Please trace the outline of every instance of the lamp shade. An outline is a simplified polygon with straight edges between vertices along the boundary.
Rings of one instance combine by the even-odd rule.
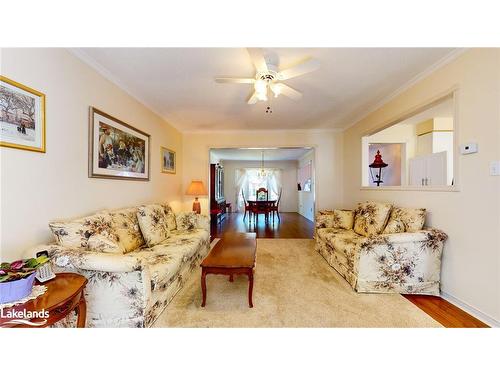
[[[202,181],[198,180],[193,180],[190,184],[186,192],[186,195],[196,196],[200,196],[207,195],[207,192]]]

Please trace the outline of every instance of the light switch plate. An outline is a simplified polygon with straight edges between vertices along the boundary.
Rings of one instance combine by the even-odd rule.
[[[476,143],[466,143],[468,144],[464,144],[460,145],[460,150],[461,154],[468,154],[477,153],[478,151],[478,144]]]
[[[500,161],[494,161],[490,162],[490,175],[493,176],[500,176]]]

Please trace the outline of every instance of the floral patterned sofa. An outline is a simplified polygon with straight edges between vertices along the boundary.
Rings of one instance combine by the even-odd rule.
[[[389,204],[373,202],[359,203],[355,210],[320,211],[317,217],[315,233],[316,249],[334,269],[340,273],[357,292],[422,294],[439,295],[440,281],[441,255],[447,235],[440,230],[424,227],[426,210],[396,207]]]
[[[209,250],[209,217],[191,212],[175,214],[168,204],[153,204],[112,211],[102,211],[90,216],[75,220],[62,222],[53,222],[49,225],[56,239],[56,244],[39,246],[31,251],[48,250],[55,272],[74,272],[84,275],[89,280],[85,290],[87,305],[87,327],[147,327],[152,325],[159,315],[182,287],[189,274],[195,270]],[[73,326],[74,315],[61,323],[62,326]]]

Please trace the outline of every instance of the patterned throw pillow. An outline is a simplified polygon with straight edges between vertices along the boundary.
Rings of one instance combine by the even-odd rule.
[[[162,206],[164,208],[166,215],[166,221],[169,231],[172,231],[177,229],[176,218],[174,213],[172,209],[168,203],[163,203]]]
[[[196,228],[197,226],[197,216],[195,212],[181,212],[176,215],[176,221],[177,229],[181,231],[184,230],[192,230]]]
[[[110,215],[113,232],[117,235],[119,244],[124,248],[125,253],[130,252],[142,246],[145,242],[139,226],[137,215],[137,207],[136,207],[122,209],[117,211],[109,212]]]
[[[72,221],[58,221],[49,223],[49,226],[59,245],[67,247],[87,247],[88,239],[94,234],[103,234],[111,237],[115,235],[109,214],[105,212],[102,212],[97,214]]]
[[[358,234],[366,237],[380,234],[386,225],[392,206],[391,204],[387,204],[375,202],[366,202],[362,203],[358,203],[358,207],[355,211],[354,227],[354,231]]]
[[[137,215],[139,225],[147,245],[150,247],[155,245],[165,240],[169,237],[169,231],[167,225],[167,216],[164,207],[158,204],[150,204],[152,205],[142,206],[138,208]]]
[[[93,234],[88,240],[88,250],[96,252],[122,254],[126,251],[124,249],[116,239],[106,235],[100,234]]]
[[[426,209],[420,208],[406,208],[394,207],[391,212],[388,223],[383,232],[384,233],[393,233],[412,232],[416,232],[422,229],[424,225],[426,216]]]
[[[332,210],[325,210],[319,211],[320,215],[316,220],[321,222],[319,227],[317,222],[316,228],[331,228],[344,229],[349,230],[353,228],[354,220],[354,211],[350,210],[340,209]],[[320,226],[324,223],[327,226]]]

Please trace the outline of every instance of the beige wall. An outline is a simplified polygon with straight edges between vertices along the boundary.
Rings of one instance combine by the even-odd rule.
[[[340,160],[342,147],[342,137],[340,133],[325,131],[250,131],[246,132],[224,132],[190,133],[184,134],[184,140],[183,189],[185,190],[192,179],[201,179],[208,184],[209,172],[209,148],[253,147],[299,147],[310,146],[315,148],[316,162],[316,209],[323,209],[335,207],[341,203],[341,164]],[[207,212],[208,205],[206,197],[200,199],[203,212]],[[191,207],[192,197],[185,196],[185,210]]]
[[[101,209],[123,207],[145,202],[169,200],[180,206],[182,164],[182,135],[137,101],[64,49],[1,49],[1,74],[44,93],[46,97],[46,121],[47,150],[46,154],[0,147],[1,167],[1,260],[12,260],[22,255],[24,251],[35,245],[53,240],[47,225],[51,219],[70,218],[91,213]],[[95,179],[87,178],[88,150],[88,116],[89,106],[94,106],[151,135],[151,180],[147,182]],[[178,163],[176,175],[161,174],[160,169],[160,145],[177,151]]]
[[[455,298],[498,322],[500,318],[500,176],[489,176],[489,161],[500,160],[500,49],[475,49],[466,52],[449,64],[441,68],[363,119],[344,132],[344,166],[343,201],[346,206],[353,207],[356,202],[364,200],[385,201],[408,207],[425,207],[429,211],[427,224],[444,230],[449,236],[444,252],[442,270],[442,291],[447,295]],[[459,170],[459,192],[388,191],[361,190],[361,137],[369,132],[397,119],[401,115],[433,99],[453,87],[458,87],[457,135],[459,143],[478,142],[480,151],[476,154],[458,156]]]

